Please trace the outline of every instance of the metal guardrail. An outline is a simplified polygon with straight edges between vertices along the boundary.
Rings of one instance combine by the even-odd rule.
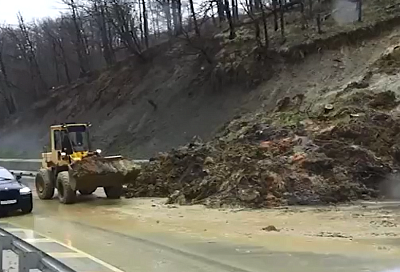
[[[0,251],[2,255],[4,250],[10,250],[17,254],[18,258],[18,272],[28,272],[32,269],[37,269],[42,271],[57,272],[77,272],[56,259],[52,257],[28,243],[8,232],[0,228]],[[3,266],[3,259],[4,258],[0,257],[0,268],[4,267]]]

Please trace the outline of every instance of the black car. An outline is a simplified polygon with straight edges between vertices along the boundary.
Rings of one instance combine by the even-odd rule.
[[[31,189],[20,182],[21,176],[19,175],[15,176],[6,169],[0,166],[0,213],[2,214],[6,213],[10,211],[20,210],[24,213],[31,213],[33,208],[32,192]]]

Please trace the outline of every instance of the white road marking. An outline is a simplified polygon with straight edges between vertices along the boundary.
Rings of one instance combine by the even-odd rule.
[[[117,272],[125,272],[97,258],[78,249],[63,243],[55,240],[39,232],[34,231],[32,230],[21,228],[5,228],[3,229],[10,233],[14,232],[18,232],[31,233],[31,234],[35,233],[44,237],[45,237],[45,239],[41,238],[30,238],[22,239],[25,241],[29,243],[34,240],[41,241],[46,240],[46,242],[51,242],[56,243],[65,247],[75,252],[71,253],[57,253],[45,252],[48,254],[56,258],[65,258],[61,255],[63,255],[67,256],[67,258],[80,257],[85,257],[107,268],[112,271]],[[78,256],[69,255],[67,254],[75,254]],[[1,221],[0,222],[8,223],[9,222]],[[56,255],[60,255],[61,256],[54,256]]]
[[[31,243],[44,243],[53,242],[53,241],[46,238],[27,238],[22,240],[26,241],[24,242]]]
[[[83,256],[81,253],[71,252],[58,252],[50,253],[52,252],[48,253],[46,254],[48,254],[54,258],[62,258],[60,259],[67,258],[76,258],[85,257],[87,256]]]

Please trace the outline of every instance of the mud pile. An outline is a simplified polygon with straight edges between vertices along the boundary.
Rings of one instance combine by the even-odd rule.
[[[400,121],[390,114],[398,106],[393,92],[375,93],[364,91],[336,98],[335,103],[323,106],[313,112],[304,111],[303,97],[286,98],[279,102],[275,112],[246,115],[234,120],[223,128],[221,132],[213,141],[206,143],[196,140],[185,146],[167,153],[162,153],[151,163],[143,168],[137,180],[128,186],[127,197],[140,196],[168,197],[168,203],[191,204],[204,204],[217,207],[224,205],[237,205],[251,207],[263,207],[292,204],[321,204],[379,197],[379,184],[398,168],[400,159],[400,147],[397,143],[400,135]]]
[[[131,160],[123,158],[118,157],[112,158],[114,157],[106,158],[93,156],[89,156],[84,158],[80,161],[75,162],[72,166],[72,174],[76,181],[84,180],[85,182],[98,179],[119,179],[114,182],[129,183],[134,181],[137,177],[140,171],[140,167]]]
[[[384,73],[391,75],[397,74],[399,72],[400,62],[400,46],[396,45],[391,47],[387,49],[387,52],[380,57],[374,64],[373,67],[377,72]]]

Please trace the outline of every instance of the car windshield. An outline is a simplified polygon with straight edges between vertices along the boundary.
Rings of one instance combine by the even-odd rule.
[[[1,169],[0,170],[0,180],[13,180],[14,178],[14,176],[7,170],[3,168]]]

